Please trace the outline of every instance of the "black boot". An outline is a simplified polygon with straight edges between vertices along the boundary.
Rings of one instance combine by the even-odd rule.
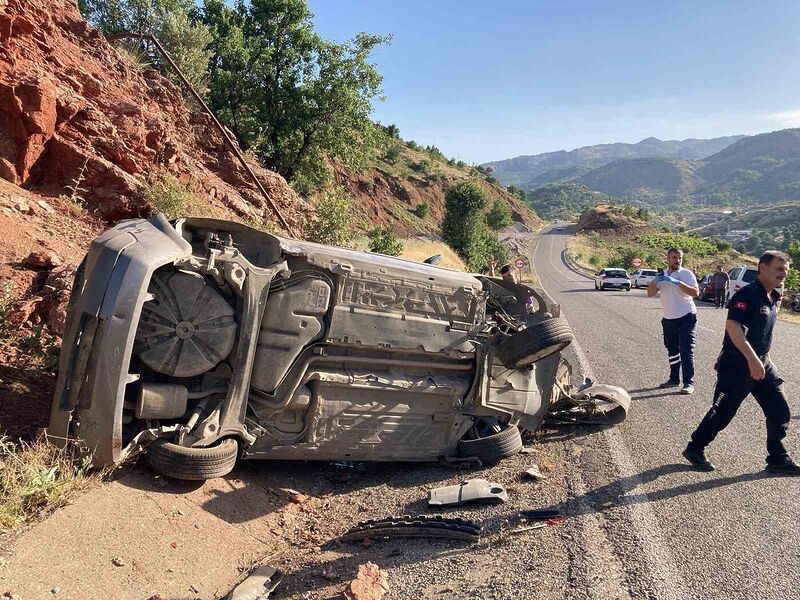
[[[785,460],[774,463],[768,463],[765,469],[767,472],[781,475],[800,476],[800,465],[798,465],[790,458],[786,457]]]
[[[703,449],[695,449],[690,445],[683,451],[682,456],[694,466],[696,470],[707,472],[715,471],[716,467],[706,457]]]

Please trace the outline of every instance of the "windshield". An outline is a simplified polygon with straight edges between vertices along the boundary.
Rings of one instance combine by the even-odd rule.
[[[646,270],[642,271],[642,273],[643,276],[655,276],[657,275],[657,271],[653,270]]]
[[[747,269],[744,273],[742,280],[747,283],[751,283],[755,281],[757,277],[757,271],[754,269]]]

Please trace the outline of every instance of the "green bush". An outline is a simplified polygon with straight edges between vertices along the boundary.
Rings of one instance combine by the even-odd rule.
[[[372,229],[368,234],[370,242],[369,247],[370,252],[378,253],[391,256],[399,256],[403,250],[403,245],[400,239],[398,239],[392,226],[387,225],[385,226],[378,226]]]
[[[163,172],[155,176],[145,184],[144,193],[146,202],[153,208],[153,214],[162,213],[169,219],[186,216],[193,211],[198,209],[201,205],[196,196],[190,191],[176,177],[169,173]]]
[[[341,188],[325,191],[317,207],[316,213],[309,230],[306,231],[306,239],[313,242],[347,247],[351,245],[353,237],[353,221],[356,216],[352,200]]]
[[[424,159],[418,162],[413,162],[409,165],[411,169],[417,172],[424,173],[428,173],[432,166],[432,162],[428,159]]]
[[[493,229],[498,230],[511,224],[512,220],[512,214],[510,209],[506,203],[500,200],[496,200],[487,215],[487,224]]]
[[[591,265],[595,267],[599,267],[602,263],[602,259],[599,255],[595,254],[592,254],[589,258],[589,262]]]
[[[386,150],[381,159],[390,164],[395,164],[400,156],[401,154],[401,149],[399,143],[392,143]]]
[[[419,203],[416,208],[414,212],[417,217],[424,219],[429,215],[430,209],[430,204],[426,201],[422,201],[424,202]]]
[[[795,267],[790,267],[787,277],[784,284],[786,290],[794,292],[800,291],[800,273]]]
[[[724,240],[718,239],[714,241],[718,251],[722,252],[726,252],[732,250],[732,244]]]

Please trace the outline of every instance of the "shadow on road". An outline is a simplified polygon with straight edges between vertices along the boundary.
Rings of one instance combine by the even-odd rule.
[[[727,486],[755,481],[772,477],[768,472],[761,471],[733,476],[721,477],[707,474],[708,478],[700,481],[693,481],[672,487],[666,487],[645,492],[644,490],[636,491],[639,487],[652,482],[662,477],[684,472],[698,475],[694,468],[687,464],[677,463],[660,466],[629,477],[623,478],[590,491],[553,507],[559,509],[564,515],[579,516],[602,512],[609,502],[618,506],[657,502],[685,495],[703,492]]]

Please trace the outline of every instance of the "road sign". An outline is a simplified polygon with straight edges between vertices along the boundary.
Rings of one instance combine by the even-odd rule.
[[[635,267],[640,267],[643,263],[642,259],[641,259],[637,257],[631,260],[631,264]]]
[[[515,259],[514,264],[517,269],[522,269],[525,265],[526,264],[524,259],[520,257],[519,257]]]

